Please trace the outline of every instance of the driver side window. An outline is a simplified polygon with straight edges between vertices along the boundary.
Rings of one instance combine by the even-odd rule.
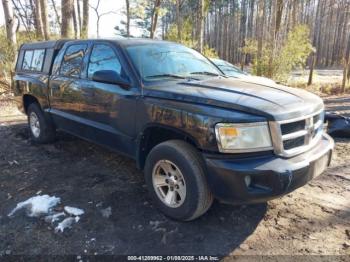
[[[119,60],[114,50],[109,45],[103,44],[96,44],[93,48],[90,58],[88,69],[88,78],[91,79],[93,75],[96,71],[107,70],[115,71],[117,74],[121,75],[121,65]]]

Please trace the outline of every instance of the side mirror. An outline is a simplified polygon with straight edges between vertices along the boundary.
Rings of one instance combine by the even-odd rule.
[[[116,72],[112,70],[101,70],[95,72],[92,77],[92,80],[98,82],[112,84],[120,85],[122,87],[126,88],[130,87],[130,85],[129,81],[123,78]]]

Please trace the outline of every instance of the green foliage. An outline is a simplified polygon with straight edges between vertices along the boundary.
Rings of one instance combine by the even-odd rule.
[[[7,40],[5,27],[4,26],[0,28],[0,59],[1,63],[0,72],[0,78],[2,79],[6,79],[6,80],[10,79],[10,73],[13,67],[15,55],[16,55],[16,47],[14,47],[10,44],[8,40]]]
[[[255,75],[259,68],[264,76],[268,76],[281,81],[284,81],[292,70],[297,68],[304,67],[307,58],[313,50],[313,48],[309,38],[309,28],[305,25],[299,25],[289,32],[287,39],[283,42],[279,48],[273,49],[273,43],[269,42],[263,44],[261,60],[257,58],[258,49],[256,40],[247,40],[244,48],[242,48],[242,53],[253,55],[253,72]]]
[[[182,25],[181,34],[181,40],[178,39],[177,26],[176,24],[172,24],[169,29],[167,34],[165,37],[166,40],[175,42],[180,43],[190,48],[191,48],[195,49],[197,45],[197,41],[192,37],[192,34],[193,24],[190,18],[188,18],[183,21]],[[218,54],[216,53],[215,49],[211,48],[207,45],[205,45],[203,51],[203,55],[210,58],[218,58]]]
[[[10,83],[11,79],[11,73],[14,69],[15,64],[17,55],[17,51],[20,46],[24,43],[32,42],[33,41],[37,41],[35,37],[35,32],[28,33],[26,32],[21,32],[17,33],[17,46],[15,46],[7,40],[6,31],[5,27],[3,25],[0,29],[0,59],[1,63],[0,72],[0,80]]]

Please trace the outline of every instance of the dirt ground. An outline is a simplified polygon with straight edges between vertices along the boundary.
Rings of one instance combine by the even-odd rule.
[[[350,259],[350,140],[337,139],[333,162],[328,171],[305,186],[288,195],[265,204],[246,206],[232,206],[215,202],[207,214],[192,222],[182,223],[170,220],[163,216],[151,203],[145,187],[142,173],[136,169],[135,163],[131,160],[100,147],[60,132],[57,141],[49,145],[39,145],[31,143],[24,116],[19,115],[3,98],[0,102],[0,257],[5,254],[26,255],[94,255],[105,254],[110,255],[131,254],[145,255],[168,254],[217,255],[221,256],[241,255],[349,255],[345,257],[324,257],[330,261]],[[53,227],[42,219],[26,217],[22,212],[11,218],[6,215],[19,203],[38,193],[53,195],[61,198],[62,204],[58,208],[68,205],[84,209],[85,213],[77,224],[62,233],[55,233]],[[350,113],[350,99],[343,97],[329,97],[326,102],[330,110]],[[112,214],[108,217],[102,214],[109,206]]]

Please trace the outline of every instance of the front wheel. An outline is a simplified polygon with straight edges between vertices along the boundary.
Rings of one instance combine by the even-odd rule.
[[[178,140],[172,140],[160,144],[152,149],[147,158],[145,169],[145,179],[149,190],[152,197],[159,208],[164,214],[174,219],[186,221],[192,220],[204,214],[210,207],[213,201],[213,196],[209,189],[206,179],[206,171],[204,163],[196,149],[186,142]]]

